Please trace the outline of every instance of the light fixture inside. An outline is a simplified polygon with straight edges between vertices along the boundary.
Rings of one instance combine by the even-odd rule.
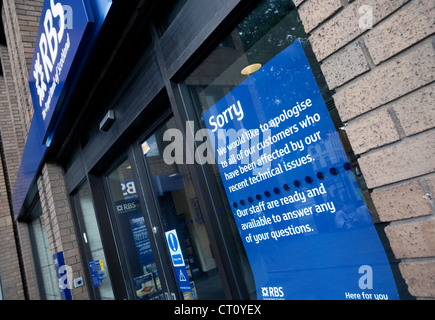
[[[241,74],[244,75],[250,75],[252,74],[261,68],[263,66],[259,63],[255,63],[247,66],[241,70]]]

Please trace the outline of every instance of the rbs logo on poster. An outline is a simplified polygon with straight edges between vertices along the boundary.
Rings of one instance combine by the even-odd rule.
[[[262,292],[262,295],[263,299],[271,298],[274,299],[280,298],[284,298],[284,294],[283,289],[282,287],[263,287],[261,288]]]

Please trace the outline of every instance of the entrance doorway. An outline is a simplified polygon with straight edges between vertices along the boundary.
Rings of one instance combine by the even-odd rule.
[[[140,203],[136,187],[137,184],[134,179],[132,165],[129,159],[127,158],[106,176],[107,190],[109,195],[107,198],[110,203],[111,209],[110,219],[113,227],[116,245],[123,275],[124,282],[129,299],[152,300],[163,300],[169,298],[163,294],[168,290],[163,290],[162,282],[151,243],[150,233],[145,221],[144,211]]]
[[[168,244],[170,244],[169,234],[176,234],[181,248],[182,261],[178,264],[174,259],[170,249],[171,258],[169,262],[172,266],[177,279],[178,289],[184,299],[225,299],[221,278],[218,271],[209,237],[190,174],[187,165],[174,163],[168,164],[164,157],[165,148],[172,142],[163,136],[166,131],[175,127],[174,118],[170,118],[147,139],[141,143],[143,157],[157,213],[162,227],[165,233]],[[183,285],[179,278],[188,280],[187,286]],[[180,267],[188,277],[184,277]]]
[[[103,177],[104,192],[109,212],[109,218],[119,264],[128,299],[152,300],[157,299],[183,299],[187,300],[210,299],[226,299],[221,278],[210,242],[210,239],[187,165],[169,164],[165,163],[163,153],[170,141],[165,141],[164,136],[165,131],[176,126],[172,116],[140,143],[142,150],[141,157],[137,157],[139,144],[129,146],[127,154],[118,160],[116,165]]]

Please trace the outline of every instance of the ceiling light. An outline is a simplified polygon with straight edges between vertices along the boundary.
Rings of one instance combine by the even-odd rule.
[[[259,63],[257,63],[249,65],[242,69],[241,74],[244,75],[250,75],[252,74],[261,68],[263,66]]]

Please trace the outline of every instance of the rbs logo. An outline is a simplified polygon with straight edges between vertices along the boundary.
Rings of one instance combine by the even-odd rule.
[[[43,22],[44,32],[41,33],[39,44],[39,50],[36,54],[36,60],[33,75],[36,81],[36,87],[39,98],[39,103],[42,108],[45,97],[45,93],[47,90],[47,85],[46,83],[50,81],[50,75],[53,70],[58,53],[58,48],[64,36],[65,24],[64,7],[59,3],[54,4],[54,0],[50,0],[50,8],[46,10]],[[57,31],[54,25],[54,19],[59,18],[59,31]]]
[[[133,195],[136,195],[137,193],[135,186],[134,181],[123,181],[126,183],[121,183],[121,187],[123,194],[124,198],[125,197]]]
[[[45,33],[41,34],[39,43],[39,47],[42,59],[45,75],[48,80],[49,77],[49,72],[51,72],[57,56],[58,50],[58,45],[62,40],[64,32],[65,27],[65,23],[64,10],[61,4],[59,3],[54,4],[54,0],[50,0],[50,5],[51,9],[48,9],[45,14],[44,23],[44,27]],[[60,17],[60,24],[59,31],[56,30],[53,23],[53,19]],[[49,52],[50,56],[47,56]]]
[[[35,47],[32,65],[29,76],[29,85],[32,97],[34,108],[37,116],[42,118],[41,124],[45,130],[45,135],[47,135],[51,125],[51,121],[58,103],[68,79],[72,79],[76,74],[70,72],[74,62],[78,66],[82,63],[77,56],[83,57],[87,52],[84,46],[80,47],[86,31],[91,35],[92,29],[87,28],[90,22],[90,16],[88,12],[91,8],[86,5],[87,0],[45,0],[43,6]]]
[[[262,287],[262,297],[265,298],[282,298],[284,297],[284,293],[282,287]]]

